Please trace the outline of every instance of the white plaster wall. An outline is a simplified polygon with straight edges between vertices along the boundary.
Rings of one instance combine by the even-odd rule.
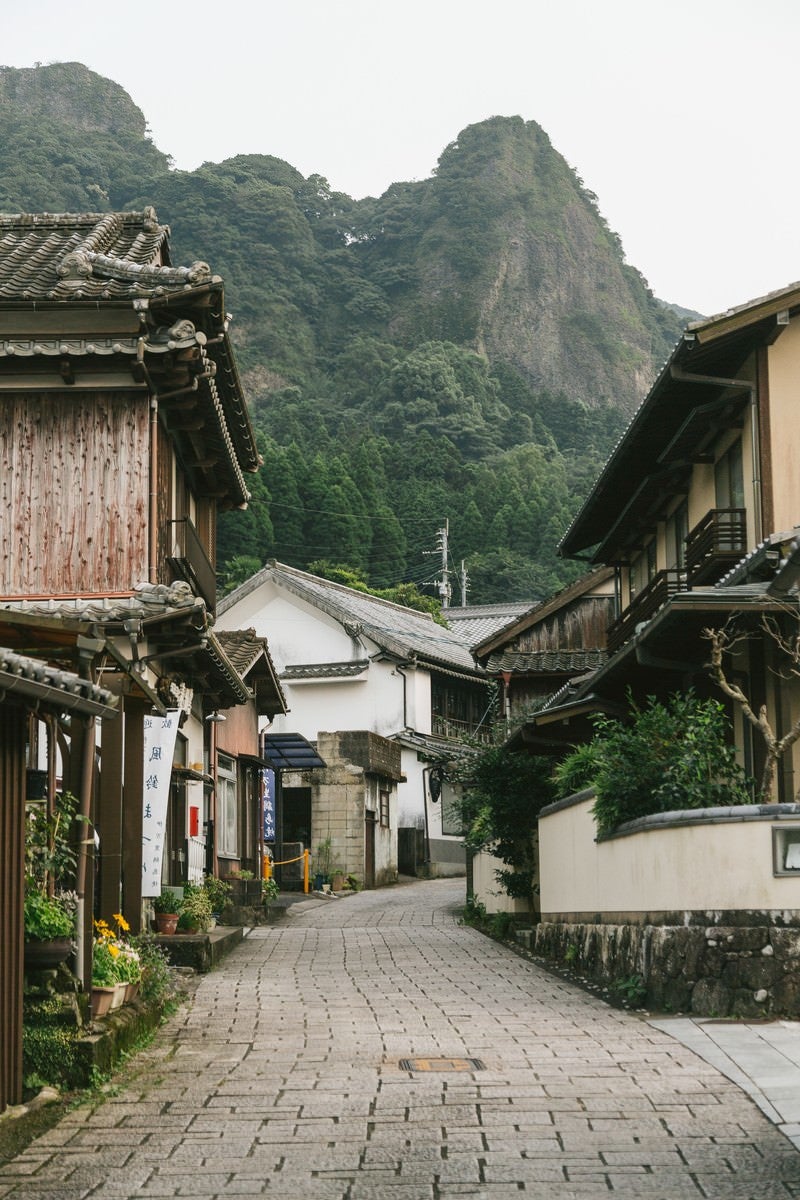
[[[338,622],[300,598],[277,587],[271,580],[267,580],[218,617],[216,624],[217,630],[239,630],[254,627],[257,636],[267,638],[271,656],[279,673],[289,664],[341,662],[368,657],[364,647],[349,636]]]
[[[780,910],[800,908],[800,877],[773,876],[772,826],[780,823],[769,819],[655,829],[596,844],[596,825],[591,813],[593,797],[539,818],[541,903],[542,916],[561,913],[652,913],[688,910]]]
[[[426,764],[419,761],[416,750],[405,747],[401,747],[401,770],[407,781],[398,785],[398,822],[400,827],[423,827],[425,812],[424,808],[423,773]]]
[[[773,486],[774,514],[773,529],[765,532],[788,530],[800,523],[800,439],[798,435],[798,417],[800,409],[800,320],[796,316],[768,350],[771,441],[771,459]]]
[[[473,893],[475,900],[483,904],[488,914],[504,913],[525,914],[529,912],[529,907],[524,900],[512,898],[505,893],[496,879],[495,872],[503,866],[502,860],[482,850],[473,857]]]

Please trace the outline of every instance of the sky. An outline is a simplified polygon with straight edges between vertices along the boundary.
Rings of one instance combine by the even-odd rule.
[[[795,0],[561,0],[267,0],[174,0],[168,5],[129,6],[110,0],[29,0],[5,7],[0,35],[0,65],[20,67],[75,60],[120,84],[144,113],[155,143],[181,170],[244,153],[271,154],[357,198],[383,193],[392,182],[428,178],[442,151],[466,126],[496,115],[535,120],[593,193],[610,227],[620,236],[627,260],[644,275],[657,297],[709,316],[800,279],[800,225],[795,214],[800,178],[796,125],[796,62],[800,37],[800,4]]]

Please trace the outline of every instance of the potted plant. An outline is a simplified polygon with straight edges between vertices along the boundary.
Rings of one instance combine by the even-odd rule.
[[[73,876],[76,858],[69,836],[77,805],[75,797],[65,794],[56,798],[56,806],[52,814],[41,802],[31,805],[26,814],[24,916],[25,965],[29,968],[49,969],[66,960],[71,952],[75,926],[75,909],[74,896],[67,892],[54,893],[52,889]]]
[[[154,916],[159,934],[175,934],[179,917],[179,902],[174,892],[168,888],[163,888],[160,894],[153,899]]]
[[[231,884],[214,876],[206,876],[203,882],[203,887],[207,894],[210,902],[212,913],[212,921],[220,922],[222,912],[231,901],[232,891]]]
[[[49,969],[66,960],[71,953],[74,930],[74,914],[69,911],[66,901],[58,896],[51,897],[35,888],[27,891],[24,900],[24,922],[25,962],[27,966],[42,969]]]
[[[120,979],[117,964],[118,953],[113,952],[110,940],[101,934],[95,940],[93,949],[91,985],[91,1002],[92,1016],[95,1018],[104,1016],[115,1004],[117,989]]]
[[[178,920],[178,929],[185,932],[206,932],[210,926],[212,917],[212,910],[210,898],[207,890],[201,886],[190,884],[186,886]]]

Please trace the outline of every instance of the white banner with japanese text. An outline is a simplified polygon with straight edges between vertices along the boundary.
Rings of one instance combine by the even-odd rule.
[[[158,896],[162,888],[161,875],[166,829],[167,810],[174,751],[180,716],[178,710],[167,712],[164,717],[148,716],[144,717],[144,777],[142,851],[142,898]]]

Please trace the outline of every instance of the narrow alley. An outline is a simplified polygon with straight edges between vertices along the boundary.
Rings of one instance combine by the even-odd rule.
[[[278,924],[253,930],[217,971],[201,979],[191,1002],[175,1014],[102,1103],[76,1109],[8,1165],[0,1177],[0,1197],[40,1200],[211,1198],[260,1195],[288,1200],[435,1200],[446,1197],[536,1197],[549,1200],[607,1196],[656,1200],[764,1200],[800,1196],[800,1153],[739,1088],[678,1042],[640,1017],[616,1010],[460,923],[464,880],[412,883],[333,901],[303,901]]]

